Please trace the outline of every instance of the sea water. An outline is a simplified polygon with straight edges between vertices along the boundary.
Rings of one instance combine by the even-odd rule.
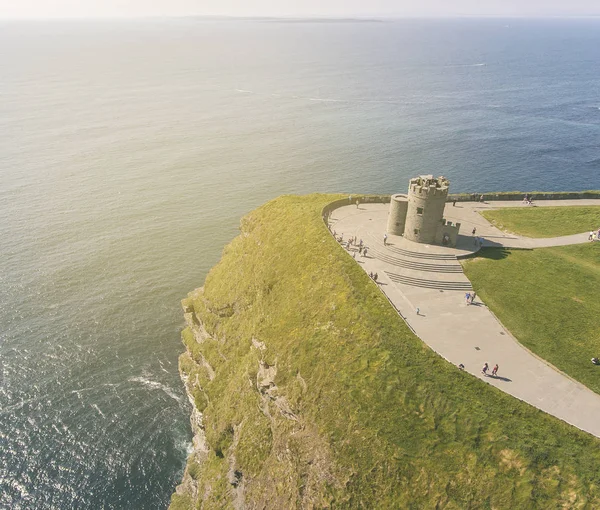
[[[310,22],[306,21],[173,19],[169,20],[1,22],[0,33],[0,507],[13,509],[88,508],[164,508],[180,477],[190,445],[189,408],[176,368],[183,322],[179,300],[200,284],[220,256],[223,246],[236,235],[240,216],[279,194],[339,191],[347,193],[389,193],[405,191],[410,176],[426,173],[447,175],[455,192],[600,189],[600,20],[412,20],[377,22]]]

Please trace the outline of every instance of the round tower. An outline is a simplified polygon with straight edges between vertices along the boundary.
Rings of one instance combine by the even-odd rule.
[[[403,194],[396,194],[391,197],[387,226],[387,233],[394,235],[403,235],[405,230],[405,224],[408,206],[408,197]]]
[[[442,223],[444,210],[449,188],[449,181],[443,177],[434,178],[433,175],[423,175],[410,180],[408,192],[408,205],[405,226],[404,237],[412,241],[429,244],[435,241],[438,228]]]

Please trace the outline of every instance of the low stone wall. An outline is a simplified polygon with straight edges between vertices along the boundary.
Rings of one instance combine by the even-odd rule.
[[[532,200],[562,200],[585,199],[596,199],[600,200],[600,191],[592,190],[587,191],[575,192],[524,192],[518,191],[510,192],[480,193],[466,194],[464,193],[448,195],[448,202],[457,201],[457,202],[476,201],[480,200],[482,194],[485,201],[521,201],[527,193]]]
[[[448,194],[447,202],[457,201],[458,202],[464,202],[479,201],[482,194],[485,201],[522,201],[526,193],[530,196],[532,200],[563,200],[586,199],[597,199],[600,201],[600,190],[590,190],[578,192],[527,192],[515,191],[511,192],[479,193],[468,194],[464,193],[454,194]],[[361,203],[390,203],[391,199],[391,195],[352,195],[352,200],[345,198],[334,201],[325,206],[322,211],[322,216],[326,224],[329,216],[334,210],[340,207],[355,204],[357,200]]]
[[[352,199],[345,198],[334,201],[325,206],[322,211],[322,216],[326,224],[329,216],[334,210],[340,207],[354,204],[355,206],[357,200],[361,203],[389,203],[391,200],[391,195],[351,195]]]

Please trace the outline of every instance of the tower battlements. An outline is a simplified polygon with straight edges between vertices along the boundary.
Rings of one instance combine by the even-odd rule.
[[[409,182],[409,192],[423,198],[430,196],[437,198],[446,198],[449,190],[449,180],[442,176],[436,178],[432,175],[423,175],[418,177],[412,178]]]

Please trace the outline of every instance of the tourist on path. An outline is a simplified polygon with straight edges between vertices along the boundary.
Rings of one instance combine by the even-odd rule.
[[[383,238],[384,244],[385,247],[387,244],[387,233],[385,233]]]
[[[498,371],[499,366],[497,365],[499,364],[496,364],[493,369],[492,372],[492,376],[496,376]]]
[[[465,300],[467,305],[471,304],[470,303],[471,295],[468,291],[465,295]]]
[[[470,304],[473,304],[474,300],[476,297],[476,292],[473,292],[470,297]]]
[[[476,232],[476,227],[474,227],[472,231],[472,235],[475,236]]]
[[[485,364],[484,362],[484,365],[482,369],[482,374],[486,375],[487,377],[487,372],[489,368],[487,361]]]
[[[367,257],[367,247],[364,247],[363,250],[363,257]]]

